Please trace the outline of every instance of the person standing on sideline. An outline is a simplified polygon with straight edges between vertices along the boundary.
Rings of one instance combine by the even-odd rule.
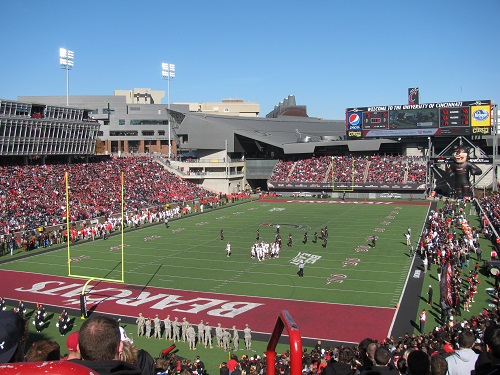
[[[248,324],[246,324],[245,328],[243,332],[244,332],[244,337],[246,350],[250,350],[251,348],[251,330],[248,326]]]
[[[239,347],[239,336],[238,331],[235,326],[232,327],[233,331],[233,335],[232,340],[233,338],[233,343],[234,351],[237,351]]]
[[[304,273],[304,265],[305,267],[304,261],[300,261],[299,266],[298,275],[299,277],[303,277]]]
[[[137,330],[137,336],[143,336],[145,333],[145,318],[142,313],[139,313],[139,315],[137,319],[136,318]]]
[[[426,273],[428,269],[428,261],[427,254],[425,254],[423,260],[423,265],[424,273]]]
[[[208,320],[206,323],[205,321],[204,332],[204,339],[203,343],[206,349],[209,346],[211,350],[213,348],[212,344],[212,340],[211,325],[210,327]]]
[[[432,302],[433,292],[432,285],[429,285],[429,288],[427,293],[428,297],[428,303],[431,307],[432,306]]]
[[[425,309],[420,313],[419,317],[420,329],[420,333],[422,333],[423,335],[424,332],[426,320],[426,311]]]
[[[482,261],[482,249],[479,247],[477,247],[476,250],[476,255],[477,261]]]
[[[229,241],[228,244],[226,246],[227,257],[230,257],[231,253],[231,245]]]

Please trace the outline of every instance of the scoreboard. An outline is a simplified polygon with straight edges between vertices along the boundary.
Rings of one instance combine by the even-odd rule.
[[[346,108],[346,134],[349,139],[398,137],[407,136],[413,137],[424,136],[452,136],[482,134],[491,134],[492,119],[491,112],[492,100],[478,100],[474,101],[464,101],[399,105]]]

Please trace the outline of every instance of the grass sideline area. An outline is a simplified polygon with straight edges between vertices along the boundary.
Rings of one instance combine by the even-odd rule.
[[[380,307],[394,307],[399,303],[412,263],[403,233],[411,226],[414,242],[423,228],[429,206],[427,201],[355,201],[287,199],[279,198],[233,205],[172,221],[168,229],[163,225],[149,226],[125,233],[125,281],[130,284],[155,286],[194,291],[250,296]],[[121,257],[118,251],[112,249],[120,245],[120,236],[114,236],[106,241],[99,240],[71,247],[71,257],[80,260],[71,263],[75,273],[97,277],[118,278]],[[1,265],[3,269],[67,276],[66,249],[63,248]],[[276,234],[276,224],[279,224],[284,246],[279,259],[267,259],[262,262],[250,258],[250,248],[259,229],[261,239],[271,242]],[[199,354],[213,375],[217,372],[219,363],[227,359],[228,354],[219,349],[206,350],[199,346],[197,352],[190,352],[185,343],[179,343],[179,355],[192,359]],[[138,347],[147,349],[154,357],[172,342],[135,337],[136,327],[129,321],[123,323]],[[434,301],[440,298],[435,265],[424,277],[424,288],[421,292],[419,310],[426,308],[426,288],[430,283],[434,288]],[[482,286],[470,311],[465,317],[480,313],[492,300]],[[35,337],[57,339],[64,353],[65,344],[55,328],[56,316],[41,334],[34,333]],[[307,259],[317,260],[306,265],[305,278],[297,278],[296,258],[300,254],[308,254]],[[328,246],[323,249],[321,240],[313,244],[313,234],[326,226],[329,231]],[[437,325],[436,320],[439,316],[435,306],[430,312],[426,326],[429,331]],[[253,340],[256,354],[262,355],[267,345],[266,341]],[[225,247],[229,240],[232,246],[232,257],[226,257]],[[480,277],[483,287],[493,282],[483,273]],[[287,237],[291,233],[294,240],[292,247],[286,247]],[[471,226],[478,226],[477,218],[470,214]],[[374,234],[378,237],[375,249],[371,245],[371,238]],[[481,239],[485,255],[489,250],[486,240]],[[275,315],[263,317],[274,322],[278,314],[277,310]],[[236,353],[240,358],[242,354],[253,355],[241,349]],[[308,232],[308,242],[303,244],[304,232]],[[279,351],[285,351],[288,346],[280,344]],[[220,239],[220,229],[224,229],[224,240]],[[75,320],[75,330],[80,321],[78,316]],[[471,268],[476,263],[473,254]],[[194,318],[190,323],[198,324]],[[413,320],[418,321],[418,313]]]

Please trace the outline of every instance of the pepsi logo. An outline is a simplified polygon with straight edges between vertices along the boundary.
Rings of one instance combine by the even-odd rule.
[[[489,112],[483,109],[479,109],[473,112],[473,118],[478,121],[484,121],[488,119],[489,117]]]
[[[360,115],[356,113],[351,113],[353,114],[350,114],[348,119],[349,125],[353,125],[356,126],[360,124],[361,120]]]

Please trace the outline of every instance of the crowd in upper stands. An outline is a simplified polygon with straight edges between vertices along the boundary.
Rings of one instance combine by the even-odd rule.
[[[391,156],[381,155],[371,156],[326,156],[314,157],[292,161],[279,160],[269,180],[276,182],[307,182],[330,183],[334,182],[343,183],[378,183],[382,182],[395,184],[412,183],[418,184],[425,183],[426,169],[426,163],[418,157]]]
[[[5,234],[63,223],[66,216],[66,188],[65,173],[68,174],[69,203],[71,220],[84,220],[99,217],[107,217],[121,212],[122,176],[123,171],[125,211],[136,211],[155,206],[163,206],[167,203],[187,201],[197,199],[202,204],[211,204],[218,201],[218,195],[204,189],[195,184],[181,179],[148,157],[134,157],[132,158],[116,158],[96,163],[80,164],[21,166],[8,166],[0,167],[0,234]]]

